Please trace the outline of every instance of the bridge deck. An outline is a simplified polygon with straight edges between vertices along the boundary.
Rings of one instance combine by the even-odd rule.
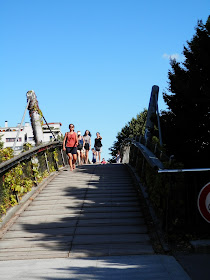
[[[15,223],[6,233],[0,241],[0,260],[47,258],[54,258],[104,256],[125,255],[155,254],[154,253],[140,207],[139,200],[132,184],[132,180],[125,166],[120,164],[116,165],[86,165],[78,168],[73,172],[63,171],[49,183],[29,206],[20,216]]]

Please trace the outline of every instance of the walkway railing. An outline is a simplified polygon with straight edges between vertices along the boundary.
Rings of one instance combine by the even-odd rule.
[[[17,156],[0,164],[0,214],[4,213],[8,207],[12,206],[18,203],[21,198],[26,192],[30,191],[32,187],[38,185],[42,180],[48,176],[53,172],[58,170],[67,164],[67,159],[66,155],[62,152],[62,142],[56,141],[41,145],[33,148],[28,151],[24,152]]]
[[[121,150],[125,163],[128,163],[135,168],[145,189],[148,194],[154,208],[162,223],[163,228],[167,231],[173,233],[174,230],[179,231],[183,231],[193,233],[205,234],[208,229],[209,231],[209,223],[203,219],[198,209],[197,202],[200,191],[210,180],[210,168],[206,168],[184,169],[181,163],[177,163],[167,156],[154,144],[149,143],[143,138],[128,139],[124,142]]]

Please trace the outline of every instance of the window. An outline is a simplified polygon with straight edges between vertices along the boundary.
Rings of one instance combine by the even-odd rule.
[[[15,142],[15,138],[6,138],[6,142]],[[22,140],[22,138],[20,136],[17,140],[17,142],[21,142]]]
[[[6,138],[6,142],[14,142],[15,140],[15,138]]]
[[[28,137],[28,141],[34,141],[34,137]]]

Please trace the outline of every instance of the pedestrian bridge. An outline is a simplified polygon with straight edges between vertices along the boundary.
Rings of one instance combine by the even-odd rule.
[[[0,260],[23,259],[81,257],[127,255],[154,254],[154,250],[143,215],[140,201],[131,176],[126,166],[122,164],[109,164],[105,165],[86,165],[78,167],[75,171],[70,172],[68,167],[59,171],[57,175],[52,176],[48,179],[48,183],[41,186],[29,200],[24,210],[24,204],[21,210],[14,216],[9,226],[2,236],[0,243]]]
[[[173,256],[169,256],[166,245],[159,234],[156,222],[152,219],[147,202],[146,188],[139,183],[135,171],[140,175],[142,183],[147,182],[150,189],[150,181],[154,183],[154,188],[158,187],[154,176],[161,176],[164,166],[156,156],[142,143],[133,140],[122,146],[123,161],[130,164],[92,164],[79,166],[71,173],[66,158],[62,151],[62,143],[54,142],[36,147],[12,159],[0,164],[0,190],[4,189],[16,177],[26,183],[31,180],[35,185],[30,192],[21,197],[19,189],[13,191],[19,204],[9,210],[2,220],[0,227],[0,275],[5,279],[11,280],[15,278],[18,280],[27,279],[30,266],[30,279],[117,279],[139,279],[141,274],[141,279],[172,279],[190,280],[189,277]],[[173,213],[169,197],[163,193],[164,185],[169,183],[164,176],[165,180],[161,181],[162,190],[157,189],[156,198],[161,197],[163,204],[167,206],[163,212],[164,221],[170,220],[174,213],[183,215],[181,206],[175,208]],[[180,200],[181,192],[172,194],[173,202]],[[190,216],[185,215],[185,222],[188,227],[191,223]],[[194,229],[198,219],[190,212],[193,219]],[[40,175],[49,175],[40,184]],[[194,177],[190,173],[191,179],[190,183],[191,191],[193,186],[192,181]],[[170,180],[171,188],[174,188],[173,180]],[[202,175],[202,181],[206,177]],[[187,185],[183,193],[186,193]],[[136,166],[135,170],[131,166]]]
[[[124,163],[130,164],[110,164],[102,165],[92,164],[79,166],[71,173],[67,164],[67,159],[62,150],[62,143],[57,141],[35,147],[23,153],[18,156],[0,164],[0,202],[8,201],[8,191],[20,204],[9,210],[0,225],[0,260],[13,260],[41,258],[55,258],[130,255],[141,255],[159,253],[163,253],[168,249],[158,233],[160,228],[155,216],[151,217],[151,205],[153,204],[161,222],[164,230],[175,227],[174,221],[178,221],[179,229],[206,232],[209,224],[202,218],[197,208],[197,197],[201,189],[209,179],[209,170],[202,170],[198,173],[191,170],[187,174],[182,170],[165,169],[162,161],[167,160],[157,148],[152,153],[153,147],[139,140],[130,140],[123,144],[121,149]],[[23,192],[29,181],[35,185],[31,192],[23,196]],[[141,185],[137,182],[135,174],[131,166],[134,166],[141,179]],[[152,201],[147,201],[148,193]],[[40,184],[40,178],[45,178]]]

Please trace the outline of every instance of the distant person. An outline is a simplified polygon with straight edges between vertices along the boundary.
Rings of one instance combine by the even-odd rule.
[[[92,150],[92,162],[93,164],[96,163],[96,152],[94,148],[90,149]]]
[[[99,163],[101,160],[102,144],[101,142],[102,138],[103,137],[101,137],[99,132],[97,132],[96,135],[97,137],[95,139],[95,143],[94,145],[96,153],[96,158]]]
[[[118,150],[117,154],[116,155],[116,163],[120,163],[121,161],[120,151]]]
[[[77,150],[78,160],[78,164],[81,165],[83,164],[84,152],[84,141],[83,136],[82,136],[80,131],[77,132],[78,138],[78,143]]]
[[[68,156],[68,160],[70,167],[70,171],[74,171],[72,170],[75,169],[75,165],[77,158],[77,149],[78,141],[77,134],[78,133],[74,132],[74,126],[75,125],[71,124],[69,126],[70,131],[65,133],[65,136],[63,142],[63,150],[66,151],[66,152]]]
[[[101,164],[106,164],[107,163],[104,158],[103,158],[101,162]]]
[[[84,141],[85,143],[84,142],[85,156],[85,162],[87,165],[89,156],[89,151],[91,147],[91,134],[89,130],[86,130],[83,136]]]
[[[81,157],[81,162],[82,164],[85,163],[85,150],[83,145],[83,149],[80,151]]]

